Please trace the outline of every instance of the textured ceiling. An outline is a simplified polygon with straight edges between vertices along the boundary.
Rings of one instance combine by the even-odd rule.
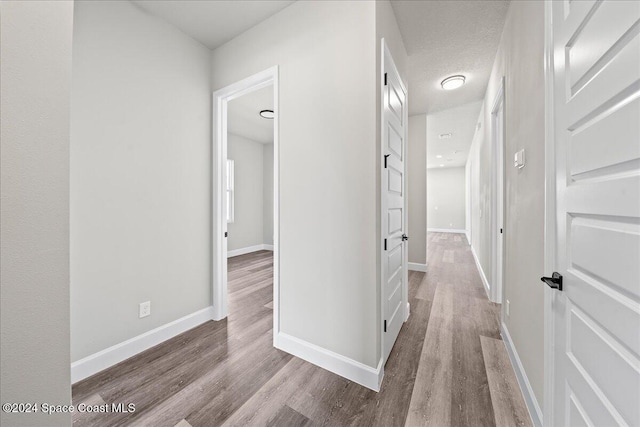
[[[492,1],[486,0],[434,1],[392,0],[392,4],[409,58],[409,114],[416,114],[440,111],[479,100],[483,98],[502,32],[509,4],[507,0]],[[464,74],[467,78],[466,84],[460,88],[452,91],[441,90],[440,83],[445,77],[455,74]]]
[[[293,1],[262,0],[258,1],[238,0],[217,0],[213,1],[191,0],[135,0],[134,3],[146,11],[163,19],[191,37],[199,41],[210,49],[215,49],[228,41],[290,5]]]
[[[272,143],[274,135],[273,124],[273,120],[263,118],[259,114],[260,111],[266,109],[273,110],[273,86],[267,87],[247,94],[233,100],[228,103],[228,132],[234,134],[265,144]]]
[[[454,167],[465,166],[469,151],[475,131],[476,125],[482,105],[482,100],[450,109],[427,115],[427,168]],[[451,138],[441,139],[439,135],[451,133]],[[436,158],[439,154],[443,158]]]

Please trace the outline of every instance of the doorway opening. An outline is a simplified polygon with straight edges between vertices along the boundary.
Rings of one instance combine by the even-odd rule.
[[[502,303],[503,287],[504,261],[504,237],[505,233],[504,220],[504,154],[505,132],[504,128],[505,124],[504,117],[504,76],[501,81],[500,88],[496,96],[491,113],[491,131],[493,152],[493,156],[495,167],[492,175],[494,195],[493,202],[492,225],[493,268],[492,281],[490,293],[490,298],[493,302]]]
[[[278,330],[279,249],[278,228],[278,96],[277,67],[274,67],[214,92],[213,97],[214,124],[213,145],[213,258],[212,262],[214,319],[220,320],[228,317],[231,307],[244,306],[250,300],[260,305],[259,310],[273,309],[274,343]],[[273,292],[269,291],[273,282]]]

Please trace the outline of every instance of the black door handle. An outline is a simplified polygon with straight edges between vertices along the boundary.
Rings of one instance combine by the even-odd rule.
[[[405,241],[409,239],[409,237],[405,234],[403,234],[402,237],[402,241]]]
[[[563,276],[558,273],[559,272],[554,272],[551,277],[543,277],[542,276],[541,281],[545,282],[548,286],[554,289],[561,291],[563,290]]]

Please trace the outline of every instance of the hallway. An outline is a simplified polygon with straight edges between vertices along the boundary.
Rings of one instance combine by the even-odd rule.
[[[432,425],[470,426],[474,425],[523,426],[532,424],[500,334],[500,306],[488,300],[466,239],[464,235],[445,233],[428,233],[428,276],[417,289],[412,303],[430,301],[428,323],[418,369],[407,420],[407,426]]]
[[[499,332],[499,306],[488,301],[464,235],[429,233],[429,270],[427,274],[411,271],[409,276],[411,313],[388,360],[381,391],[377,393],[273,348],[271,332],[272,318],[272,254],[266,250],[229,259],[229,289],[230,316],[226,321],[206,323],[73,386],[73,404],[135,403],[135,413],[74,414],[74,426],[143,425],[193,427],[220,425],[321,426],[426,426],[529,426],[530,420]]]

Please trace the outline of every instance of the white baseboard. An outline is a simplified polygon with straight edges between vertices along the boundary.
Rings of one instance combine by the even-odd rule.
[[[488,299],[491,301],[490,291],[490,287],[489,283],[480,263],[473,246],[471,246],[471,251],[475,261],[476,265],[481,277]]]
[[[427,270],[427,264],[413,263],[409,262],[408,265],[408,269],[413,271],[426,272]]]
[[[535,427],[542,427],[543,414],[539,405],[527,376],[509,333],[505,323],[501,323],[501,332],[510,360],[515,372],[517,380],[524,398],[530,416]]]
[[[292,336],[282,332],[279,332],[277,338],[276,348],[284,351],[320,367],[377,392],[380,388],[384,373],[381,359],[376,369],[349,358]]]
[[[273,245],[263,244],[252,246],[233,250],[227,251],[227,258],[246,254],[262,250],[269,250],[273,251],[274,249]]]
[[[210,306],[166,324],[86,357],[75,362],[71,363],[71,384],[75,383],[127,359],[137,354],[201,324],[205,322],[213,319],[213,307]]]
[[[466,230],[462,229],[449,229],[431,228],[427,228],[427,232],[431,232],[450,233],[465,234],[466,232]]]

